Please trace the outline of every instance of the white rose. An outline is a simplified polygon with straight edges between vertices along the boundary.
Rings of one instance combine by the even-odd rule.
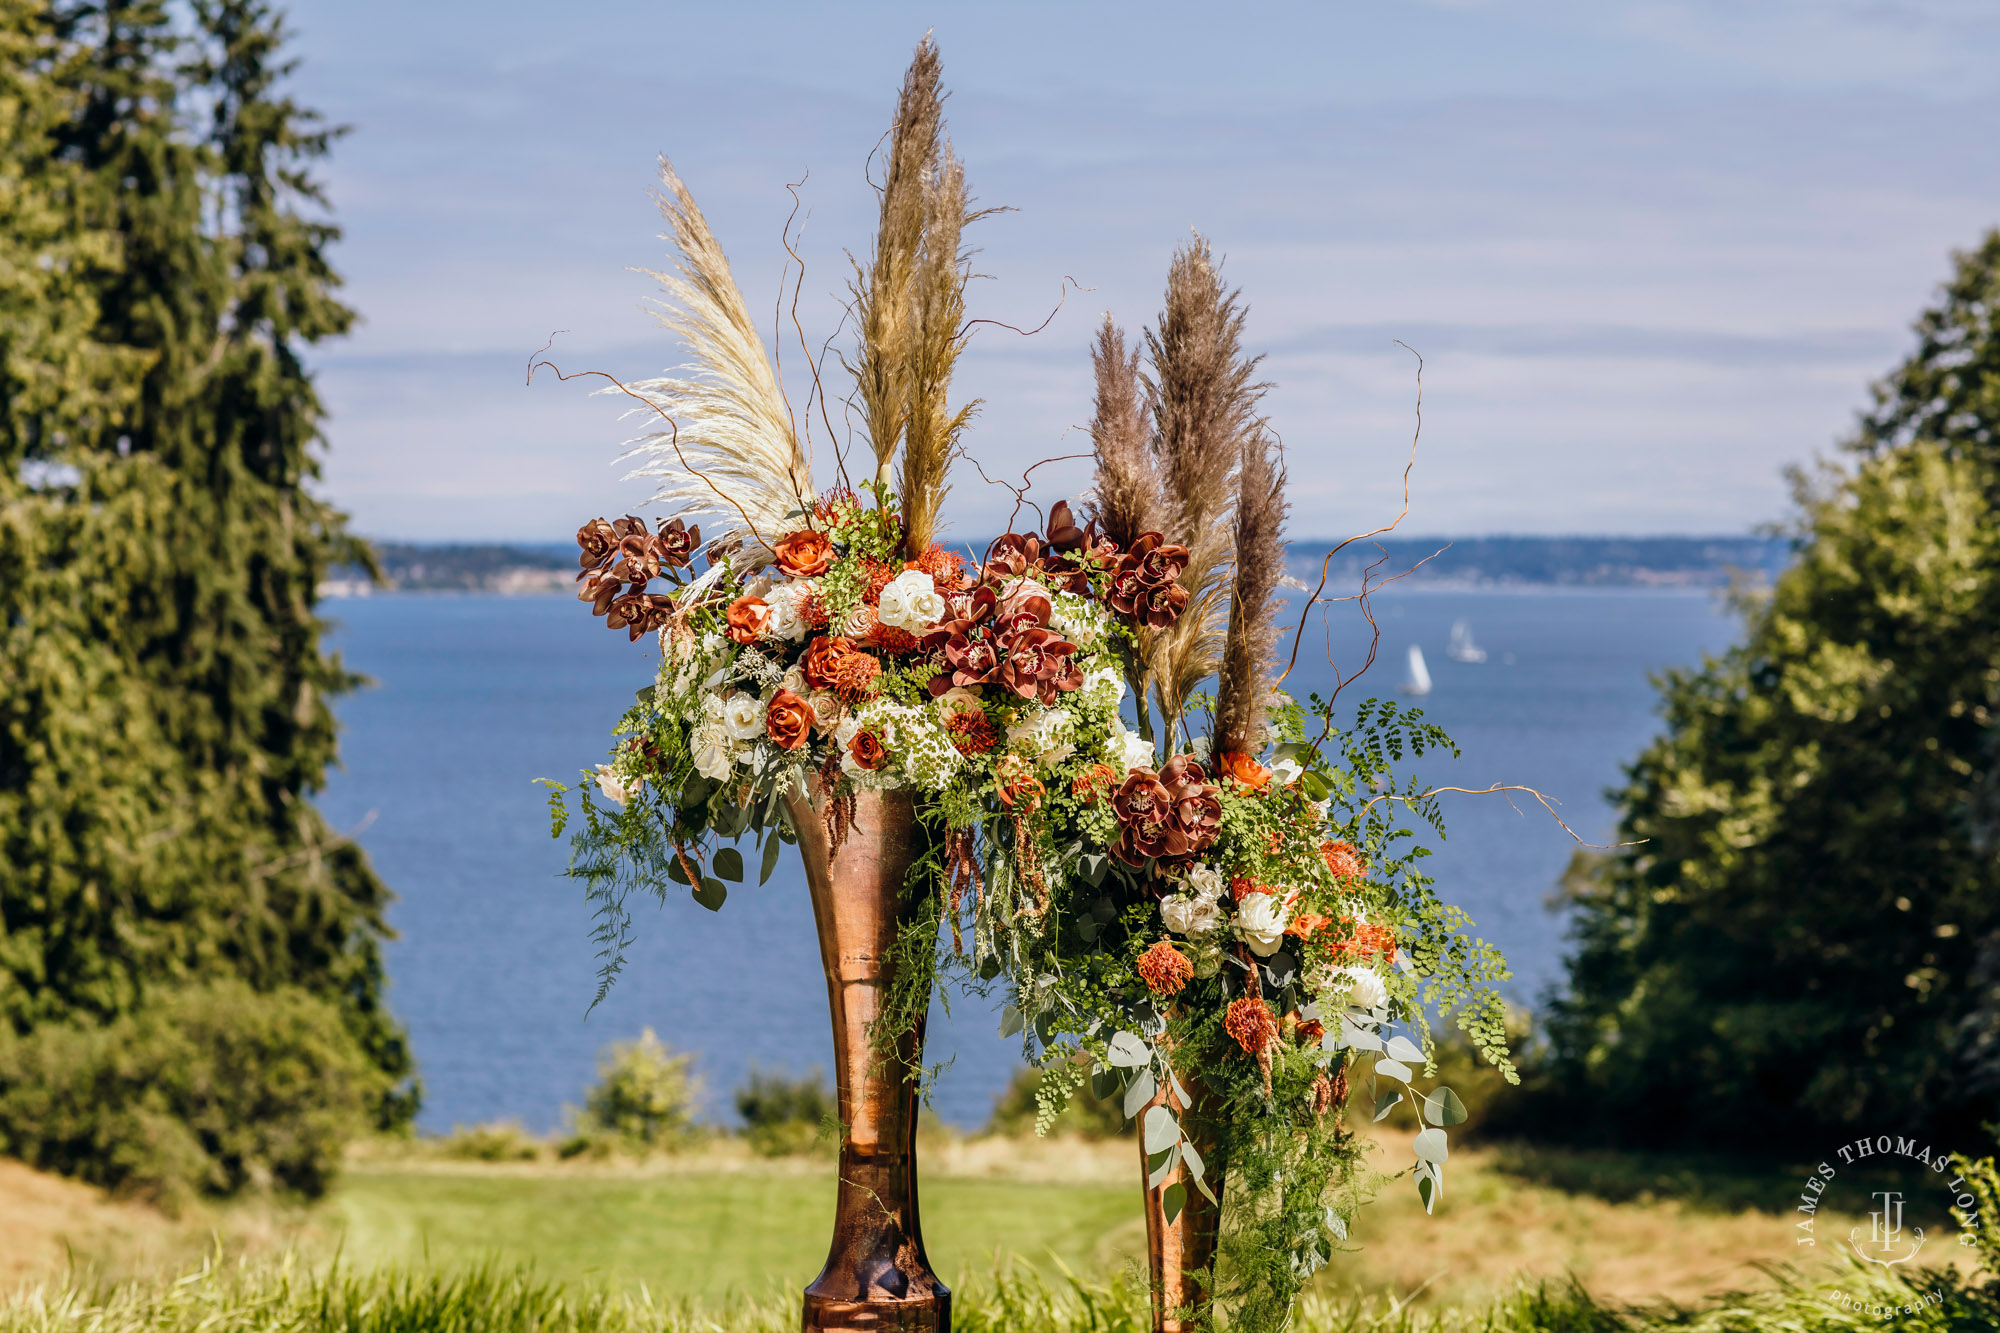
[[[1122,674],[1113,667],[1099,666],[1086,673],[1083,687],[1085,691],[1108,691],[1114,704],[1122,701],[1127,691],[1127,687]]]
[[[1337,984],[1344,983],[1348,991],[1348,1002],[1351,1007],[1366,1009],[1380,1008],[1388,1002],[1388,993],[1384,982],[1373,970],[1359,966],[1349,966],[1337,970],[1332,978]]]
[[[1249,895],[1237,908],[1234,926],[1237,933],[1258,957],[1269,957],[1277,951],[1283,940],[1285,928],[1288,923],[1290,904],[1273,894],[1259,893]]]
[[[1184,876],[1186,891],[1196,897],[1212,900],[1219,899],[1225,887],[1223,878],[1218,870],[1206,864],[1191,867]]]
[[[705,724],[695,730],[691,738],[692,759],[697,772],[716,781],[722,781],[730,778],[735,762],[735,746],[721,726],[714,724]]]
[[[937,591],[930,575],[920,570],[905,570],[886,585],[878,598],[877,613],[882,624],[914,633],[924,632],[945,618],[946,602]]]
[[[1167,896],[1161,900],[1161,915],[1168,929],[1177,934],[1190,937],[1209,934],[1221,924],[1220,904],[1216,898],[1175,893]]]
[[[1039,713],[1031,719],[1018,720],[1008,726],[1007,735],[1010,747],[1035,755],[1038,762],[1044,766],[1057,764],[1074,752],[1074,745],[1068,741],[1058,739],[1060,732],[1071,722],[1071,715],[1064,709],[1049,709]]]
[[[804,604],[814,590],[813,585],[805,580],[786,584],[771,589],[765,599],[771,611],[767,632],[771,637],[791,641],[803,640],[812,628],[804,613]]]
[[[1004,618],[1020,611],[1028,600],[1039,597],[1051,603],[1051,614],[1053,614],[1053,594],[1044,586],[1035,580],[1022,576],[1007,582],[1000,590],[997,602],[997,611]]]
[[[954,686],[934,700],[934,706],[940,719],[945,721],[958,712],[982,712],[979,697],[966,687]]]
[[[766,707],[757,697],[739,691],[724,703],[721,723],[730,738],[741,741],[751,740],[764,735]]]
[[[785,672],[780,681],[780,687],[803,698],[811,692],[801,667],[794,665]]]
[[[643,779],[635,777],[628,781],[618,778],[609,764],[597,766],[596,787],[600,794],[617,805],[623,806],[643,783]]]
[[[1303,768],[1294,757],[1288,756],[1274,761],[1270,768],[1273,780],[1279,786],[1289,786],[1303,775]]]
[[[1107,751],[1112,761],[1127,772],[1139,768],[1152,769],[1157,762],[1154,745],[1135,733],[1129,732],[1120,725],[1113,729]]]
[[[848,746],[854,737],[862,728],[858,717],[850,714],[841,719],[837,724],[834,731],[834,738],[837,744],[844,748]]]

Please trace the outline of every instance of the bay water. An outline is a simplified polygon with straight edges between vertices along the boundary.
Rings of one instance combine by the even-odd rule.
[[[409,1028],[427,1093],[419,1124],[431,1130],[508,1118],[539,1132],[557,1128],[592,1078],[599,1049],[650,1027],[670,1046],[696,1054],[710,1119],[732,1120],[730,1093],[753,1066],[799,1073],[829,1060],[826,994],[803,876],[789,852],[768,884],[734,886],[721,912],[709,913],[678,889],[665,904],[637,903],[638,937],[624,974],[597,1008],[592,919],[579,885],[563,877],[568,843],[551,839],[542,776],[569,780],[606,756],[612,725],[658,665],[652,641],[630,644],[570,598],[461,594],[392,594],[330,602],[334,648],[375,684],[338,702],[344,763],[318,802],[337,830],[353,833],[397,895],[387,956],[391,1008]],[[1665,590],[1418,589],[1383,593],[1373,604],[1380,635],[1376,665],[1342,694],[1341,703],[1394,695],[1446,727],[1463,756],[1427,755],[1419,769],[1431,783],[1479,789],[1497,783],[1531,786],[1561,802],[1561,816],[1583,840],[1609,842],[1614,816],[1604,794],[1658,727],[1649,674],[1723,649],[1735,626],[1709,593]],[[1533,800],[1522,795],[1444,796],[1447,838],[1427,865],[1442,895],[1470,912],[1479,935],[1503,947],[1514,968],[1509,997],[1532,1005],[1561,976],[1562,920],[1546,903],[1576,844]],[[934,1008],[928,1059],[950,1063],[933,1084],[933,1106],[947,1123],[976,1128],[1021,1062],[1018,1042],[997,1037],[997,1000],[962,995]],[[1324,693],[1365,659],[1371,631],[1350,605],[1308,626],[1287,689]],[[1421,699],[1400,693],[1412,644],[1423,651],[1433,689]],[[1485,662],[1454,661],[1446,647],[1460,619],[1487,654]]]

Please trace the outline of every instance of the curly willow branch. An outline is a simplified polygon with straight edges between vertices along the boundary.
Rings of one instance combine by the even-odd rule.
[[[1571,829],[1555,810],[1556,802],[1532,787],[1515,784],[1496,784],[1483,789],[1471,789],[1454,786],[1432,787],[1420,792],[1403,794],[1386,793],[1371,799],[1361,807],[1361,814],[1384,801],[1412,804],[1438,794],[1449,792],[1478,795],[1514,792],[1525,792],[1533,796],[1568,835],[1581,846],[1593,850],[1612,850],[1641,845],[1646,839],[1610,844],[1593,844],[1584,840]]]

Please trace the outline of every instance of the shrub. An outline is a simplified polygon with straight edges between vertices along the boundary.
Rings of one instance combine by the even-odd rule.
[[[691,1071],[693,1055],[672,1053],[648,1027],[637,1040],[612,1044],[600,1055],[597,1084],[587,1091],[584,1109],[578,1117],[578,1133],[558,1150],[565,1158],[588,1152],[600,1155],[610,1151],[671,1151],[694,1135],[694,1114],[701,1086]]]
[[[455,1159],[494,1162],[532,1160],[541,1155],[542,1144],[527,1133],[517,1121],[499,1121],[470,1127],[454,1126],[453,1133],[438,1143],[439,1150],[444,1156]]]
[[[316,1198],[332,1183],[345,1143],[368,1130],[389,1078],[364,1055],[334,1005],[294,988],[258,993],[238,981],[154,993],[144,1005],[105,1025],[47,1024],[23,1036],[0,1031],[0,1149],[29,1163],[177,1208],[197,1196],[229,1196],[249,1186],[272,1187]]]
[[[815,1068],[803,1077],[790,1078],[780,1073],[760,1071],[753,1065],[744,1084],[735,1092],[734,1105],[746,1124],[746,1136],[757,1151],[774,1156],[808,1151],[820,1143],[838,1141],[838,1130],[828,1133],[828,1126],[838,1126],[838,1101],[825,1082],[823,1071]]]

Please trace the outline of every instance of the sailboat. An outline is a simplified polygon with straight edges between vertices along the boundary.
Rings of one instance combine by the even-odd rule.
[[[1416,695],[1426,695],[1431,691],[1432,683],[1421,648],[1413,643],[1408,650],[1408,676],[1403,685],[1404,692]]]
[[[1454,661],[1465,663],[1484,663],[1487,659],[1487,652],[1474,641],[1468,620],[1462,618],[1455,620],[1451,628],[1447,654]]]

